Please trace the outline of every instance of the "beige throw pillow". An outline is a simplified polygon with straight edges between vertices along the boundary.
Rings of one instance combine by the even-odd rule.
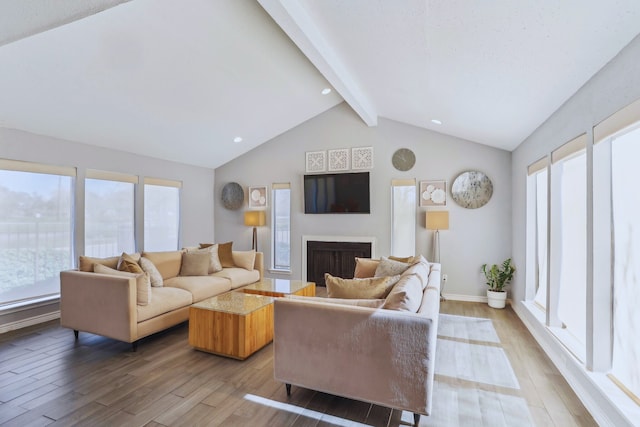
[[[180,276],[207,276],[208,274],[210,259],[210,254],[206,252],[186,252],[182,254],[182,262],[180,272]]]
[[[417,312],[422,302],[423,293],[421,281],[416,275],[403,275],[388,295],[382,308],[386,309],[402,311]]]
[[[137,264],[140,259],[140,254],[134,254],[130,255],[123,252],[117,264],[117,270],[122,271],[133,273],[143,273],[143,271],[139,265]]]
[[[380,262],[378,259],[364,258],[355,257],[356,264],[354,274],[354,278],[365,278],[374,277],[377,268]]]
[[[371,278],[345,279],[333,276],[325,272],[325,282],[327,289],[327,294],[329,298],[362,299],[374,299],[385,298],[389,293],[395,284],[401,276],[389,277]]]
[[[156,287],[163,287],[163,279],[161,274],[154,264],[149,259],[145,257],[141,257],[141,258],[139,263],[143,271],[149,275],[151,286]]]
[[[222,266],[219,259],[218,252],[219,244],[215,244],[202,248],[187,248],[186,251],[189,252],[197,252],[208,253],[210,256],[210,261],[208,273],[210,274],[215,273],[222,270]]]
[[[111,268],[116,269],[120,257],[116,256],[107,258],[98,258],[83,256],[79,256],[79,265],[78,267],[79,271],[88,272],[94,272],[94,265],[97,264],[103,265]]]
[[[410,264],[398,261],[392,260],[386,257],[382,257],[379,264],[373,277],[381,277],[399,275],[409,268]]]
[[[252,250],[250,251],[233,251],[232,254],[235,267],[236,266],[250,271],[254,269],[256,251]]]
[[[151,302],[151,286],[149,276],[147,273],[132,273],[118,270],[99,264],[94,264],[94,273],[106,274],[125,277],[136,277],[136,283],[137,305],[145,306]]]
[[[235,267],[232,250],[232,246],[233,242],[222,243],[218,244],[218,255],[222,268],[229,267]]]

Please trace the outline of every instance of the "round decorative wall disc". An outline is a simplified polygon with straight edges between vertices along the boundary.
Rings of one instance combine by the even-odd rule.
[[[490,179],[484,173],[477,171],[467,171],[460,174],[454,181],[451,188],[452,199],[459,205],[465,208],[472,209],[479,208],[488,203],[492,196],[493,190],[493,185]]]
[[[233,210],[237,210],[241,208],[243,204],[244,200],[244,191],[241,185],[235,182],[232,182],[225,185],[222,190],[222,194],[221,198],[223,205],[226,209]]]

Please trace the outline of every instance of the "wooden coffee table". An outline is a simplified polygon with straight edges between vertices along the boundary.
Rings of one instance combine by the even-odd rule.
[[[189,314],[189,344],[199,350],[243,360],[272,341],[273,337],[273,298],[271,297],[240,292],[228,292],[202,301],[191,306]]]
[[[278,279],[264,278],[262,281],[254,283],[238,289],[239,290],[245,293],[262,295],[274,297],[282,297],[286,295],[312,296],[316,296],[315,284],[314,282],[310,282],[298,280]]]

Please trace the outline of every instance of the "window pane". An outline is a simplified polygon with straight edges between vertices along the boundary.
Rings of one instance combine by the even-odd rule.
[[[612,191],[614,234],[614,335],[612,373],[621,382],[636,396],[640,396],[640,330],[640,254],[640,202],[637,196],[637,182],[634,176],[637,170],[637,163],[640,158],[640,128],[614,140],[612,144]]]
[[[178,249],[179,229],[179,196],[180,188],[145,184],[144,193],[144,250],[149,251],[169,251]]]
[[[59,272],[72,267],[72,177],[27,172],[0,170],[0,278],[0,304],[47,295],[59,293]]]
[[[134,222],[134,198],[135,186],[131,183],[96,179],[85,179],[85,255],[96,257],[107,257],[121,254],[123,252],[131,253],[135,251]]]
[[[559,263],[560,269],[558,311],[558,316],[565,326],[568,332],[584,346],[586,339],[586,175],[586,155],[584,153],[563,161],[558,169],[558,176],[560,188],[559,213],[559,235],[554,237],[560,239],[560,258],[555,261]]]
[[[546,310],[547,280],[547,253],[548,249],[547,234],[547,212],[548,200],[547,195],[548,191],[547,184],[548,174],[546,169],[536,174],[535,178],[536,188],[536,259],[537,281],[537,288],[534,300],[540,307]]]
[[[273,269],[290,270],[290,188],[282,189],[274,189],[272,193],[273,203]]]

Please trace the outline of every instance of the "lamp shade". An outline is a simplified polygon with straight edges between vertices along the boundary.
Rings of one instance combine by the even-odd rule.
[[[449,230],[449,211],[426,211],[426,228],[429,230]]]
[[[244,214],[244,223],[246,226],[250,226],[254,227],[258,226],[262,226],[266,224],[266,218],[265,211],[259,210],[261,211],[255,210],[257,211],[246,211]]]

